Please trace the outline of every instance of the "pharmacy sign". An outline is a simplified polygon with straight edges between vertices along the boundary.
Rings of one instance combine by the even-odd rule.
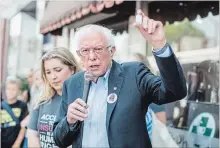
[[[209,113],[205,112],[200,114],[193,120],[193,122],[191,124],[189,131],[190,132],[200,135],[211,137],[214,137],[215,136],[216,128],[214,117]]]

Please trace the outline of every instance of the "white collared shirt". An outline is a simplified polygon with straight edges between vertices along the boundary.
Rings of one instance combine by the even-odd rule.
[[[94,147],[100,147],[105,148],[109,147],[109,145],[106,127],[106,120],[107,106],[108,86],[108,79],[111,67],[110,65],[110,67],[106,73],[103,77],[99,77],[97,83],[91,82],[87,105],[88,104],[89,105],[88,112],[88,117],[84,122],[83,135],[82,146],[83,148]]]

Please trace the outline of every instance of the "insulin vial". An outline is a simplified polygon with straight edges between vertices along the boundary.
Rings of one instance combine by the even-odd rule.
[[[142,23],[142,15],[141,14],[137,14],[136,17],[136,24],[137,24],[141,25]]]

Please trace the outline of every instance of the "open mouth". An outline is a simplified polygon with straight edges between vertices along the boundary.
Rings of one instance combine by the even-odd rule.
[[[91,65],[90,68],[90,70],[96,70],[101,66],[99,65]]]

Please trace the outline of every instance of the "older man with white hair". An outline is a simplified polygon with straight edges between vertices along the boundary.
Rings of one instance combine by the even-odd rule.
[[[119,64],[113,60],[113,56],[116,50],[113,39],[113,36],[110,30],[104,27],[96,25],[86,25],[76,32],[74,41],[79,55],[85,68],[88,73],[92,74],[94,78],[91,83],[87,102],[81,99],[83,95],[84,76],[85,72],[78,73],[66,80],[63,86],[62,101],[58,114],[56,126],[54,130],[54,139],[57,145],[61,147],[66,147],[72,144],[72,147],[118,147],[123,148],[136,147],[140,148],[145,147],[149,148],[152,147],[146,127],[145,116],[148,106],[153,102],[157,104],[163,104],[179,100],[185,97],[186,93],[186,82],[181,67],[170,46],[166,41],[162,22],[147,18],[140,9],[137,14],[142,16],[143,20],[141,24],[135,24],[143,36],[153,47],[153,52],[162,77],[154,76],[146,66],[142,63],[136,62],[125,63]]]

